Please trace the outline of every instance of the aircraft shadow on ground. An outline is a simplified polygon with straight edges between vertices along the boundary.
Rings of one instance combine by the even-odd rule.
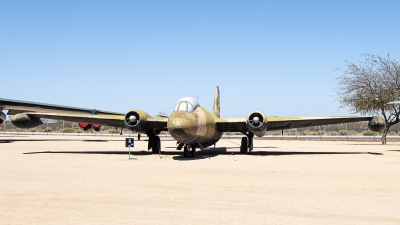
[[[0,140],[0,144],[5,143],[11,143],[15,141],[11,140]]]
[[[166,155],[164,156],[171,155],[174,160],[183,161],[199,160],[204,159],[209,159],[221,155],[244,155],[237,151],[228,151],[229,147],[227,148],[223,148],[207,149],[204,151],[200,151],[196,152],[196,156],[187,158],[183,156],[183,151],[161,151],[161,156]],[[276,156],[299,155],[337,155],[360,154],[383,155],[383,153],[369,152],[317,152],[309,151],[311,152],[281,151],[253,151],[245,155],[248,156]],[[94,154],[117,155],[128,155],[128,151],[42,151],[40,152],[27,152],[22,154]],[[140,150],[142,151],[130,151],[131,156],[139,156],[152,155],[151,151]],[[275,146],[270,148],[276,148]],[[232,149],[237,149],[236,147]],[[397,151],[396,149],[392,151]]]

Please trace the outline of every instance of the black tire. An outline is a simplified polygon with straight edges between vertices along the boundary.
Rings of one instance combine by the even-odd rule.
[[[190,155],[191,157],[195,157],[196,150],[195,146],[192,146],[192,151],[191,149]]]
[[[242,137],[240,149],[240,153],[247,154],[248,152],[248,138],[246,137]]]
[[[152,153],[155,154],[159,154],[160,152],[161,145],[160,141],[160,137],[158,136],[154,136],[152,139]]]
[[[153,143],[153,136],[148,136],[148,150],[152,149]]]
[[[189,154],[188,147],[186,146],[184,146],[184,156],[185,158],[189,156]]]

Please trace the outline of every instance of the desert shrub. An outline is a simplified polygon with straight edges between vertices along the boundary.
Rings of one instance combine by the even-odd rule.
[[[75,131],[76,130],[72,127],[67,127],[63,129],[63,133],[74,133]]]
[[[303,136],[307,135],[306,134],[303,130],[302,132],[299,132],[298,135]]]
[[[367,136],[374,136],[375,133],[374,132],[370,130],[367,130],[363,132],[362,135]]]
[[[38,130],[36,128],[32,128],[31,127],[30,132],[36,132]]]
[[[348,131],[346,130],[339,130],[338,134],[341,136],[345,136],[348,135]]]
[[[4,128],[0,127],[0,131],[3,131],[3,129]]]
[[[329,135],[332,136],[338,136],[338,132],[330,132]]]
[[[320,130],[318,133],[317,131],[318,135],[325,135],[326,133],[326,131],[324,130]]]
[[[82,129],[76,129],[75,132],[78,133],[82,133]]]
[[[310,135],[317,136],[315,135],[319,135],[319,134],[316,130],[315,132],[310,132]]]
[[[275,131],[274,130],[273,135],[280,135],[280,132],[279,131]]]
[[[400,130],[397,134],[400,136]]]
[[[110,129],[109,128],[108,133],[119,133],[119,130],[118,130],[114,128]]]
[[[349,136],[354,136],[358,135],[357,131],[353,130],[349,130],[348,133]]]
[[[52,128],[48,126],[44,128],[43,131],[44,132],[51,132],[52,130]]]

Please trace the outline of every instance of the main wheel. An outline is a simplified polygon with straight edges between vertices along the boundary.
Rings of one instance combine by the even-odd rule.
[[[152,139],[152,153],[155,154],[159,154],[160,152],[161,147],[160,138],[159,136],[154,136]]]
[[[242,137],[240,149],[240,152],[244,154],[247,154],[248,150],[248,138],[246,137]]]

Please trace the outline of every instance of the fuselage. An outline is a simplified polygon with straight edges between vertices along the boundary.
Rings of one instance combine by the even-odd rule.
[[[215,115],[207,110],[200,106],[197,106],[194,110],[190,112],[186,110],[177,110],[171,113],[168,120],[167,127],[170,134],[174,139],[181,143],[188,145],[201,145],[205,147],[215,144],[222,136],[222,132],[219,132],[216,125],[216,119]]]

